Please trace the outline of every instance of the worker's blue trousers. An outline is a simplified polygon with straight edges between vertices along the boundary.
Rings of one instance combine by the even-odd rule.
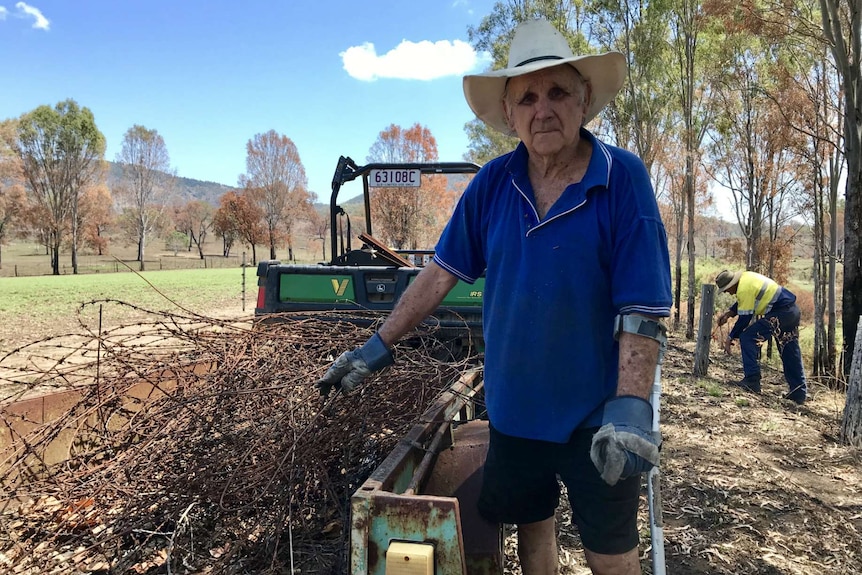
[[[800,309],[795,305],[778,310],[773,310],[755,322],[746,327],[739,339],[742,357],[744,374],[746,378],[759,379],[761,374],[759,359],[761,343],[766,343],[772,336],[776,340],[783,367],[784,375],[791,393],[799,391],[807,392],[800,347],[798,339],[799,335]]]

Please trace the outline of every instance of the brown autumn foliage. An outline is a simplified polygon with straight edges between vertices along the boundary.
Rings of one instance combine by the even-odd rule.
[[[454,204],[460,194],[458,190],[450,189],[446,176],[423,176],[421,188],[392,187],[372,189],[370,198],[372,218],[375,232],[385,243],[398,249],[421,249],[431,247],[444,226]],[[403,163],[438,162],[438,156],[436,140],[428,128],[417,123],[408,129],[392,124],[380,133],[369,154],[368,162]]]
[[[246,190],[249,200],[255,203],[261,211],[266,230],[266,242],[270,248],[270,258],[276,259],[276,246],[285,241],[292,258],[293,232],[298,220],[307,216],[312,200],[308,191],[307,176],[296,146],[289,137],[279,134],[274,129],[262,134],[257,134],[247,142],[247,173],[240,177],[240,183]]]
[[[104,255],[108,253],[109,240],[108,231],[115,220],[112,209],[113,201],[110,190],[104,183],[85,190],[81,203],[82,221],[82,235],[83,243],[99,255]]]
[[[185,204],[174,207],[174,217],[176,229],[185,233],[189,236],[190,241],[189,250],[192,244],[197,247],[200,259],[204,259],[203,245],[212,226],[214,212],[214,208],[208,203],[198,200],[192,200]]]
[[[256,246],[263,242],[266,237],[266,229],[263,223],[263,216],[262,211],[257,205],[250,201],[246,195],[231,191],[222,196],[219,207],[214,216],[214,228],[216,233],[222,236],[225,241],[227,251],[229,252],[228,238],[239,239],[251,246],[252,254],[252,264],[257,263],[256,252]]]

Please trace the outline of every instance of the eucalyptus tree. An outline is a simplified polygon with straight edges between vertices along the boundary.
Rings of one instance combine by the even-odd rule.
[[[121,149],[116,159],[122,169],[122,182],[115,190],[115,195],[124,206],[124,221],[127,227],[127,232],[137,245],[137,258],[141,272],[145,270],[145,256],[147,240],[162,222],[165,204],[174,184],[175,176],[170,167],[170,157],[164,140],[157,130],[134,124],[124,135]]]
[[[702,167],[704,137],[714,118],[714,109],[710,95],[715,51],[718,36],[714,19],[703,9],[701,0],[672,0],[670,11],[670,39],[675,85],[673,89],[676,104],[673,108],[677,119],[667,131],[672,134],[678,134],[681,144],[678,159],[682,158],[680,196],[674,199],[674,227],[677,233],[675,256],[675,301],[682,302],[682,241],[684,235],[688,256],[686,337],[693,339],[696,290],[696,265],[695,225],[698,206],[698,191],[702,190],[703,201],[708,202],[709,197]],[[675,325],[679,324],[679,304],[676,308]]]
[[[799,135],[785,118],[795,111],[789,108],[793,99],[786,96],[794,88],[784,81],[788,74],[786,45],[796,39],[787,35],[788,25],[764,20],[765,8],[753,5],[747,18],[741,21],[734,6],[724,7],[727,11],[714,13],[727,30],[715,56],[722,64],[715,72],[712,91],[718,114],[714,127],[709,133],[711,140],[709,148],[713,176],[716,182],[731,192],[738,225],[745,238],[745,268],[776,276],[775,265],[784,263],[776,255],[771,242],[786,219],[793,216],[791,198],[801,192],[801,185],[790,169],[800,160],[796,151]]]
[[[847,175],[845,193],[845,235],[843,305],[844,373],[848,380],[847,397],[841,431],[842,441],[862,447],[862,373],[850,371],[855,366],[859,371],[862,343],[858,342],[860,316],[862,312],[862,0],[820,0],[824,32],[838,71],[843,92],[844,120],[843,124],[844,152],[847,165]]]
[[[433,176],[424,175],[420,187],[375,187],[370,198],[370,207],[374,224],[388,243],[398,249],[418,249],[423,240],[428,243],[439,237],[445,220],[437,203],[447,196],[446,178],[438,179]],[[417,123],[407,129],[392,124],[380,132],[370,149],[367,158],[368,163],[416,163],[435,162],[439,159],[436,139],[427,127]],[[446,217],[452,210],[445,210]]]
[[[694,84],[694,78],[684,76],[684,71],[677,68],[679,46],[674,42],[683,7],[671,0],[652,0],[635,2],[630,0],[598,0],[587,5],[587,11],[594,35],[603,50],[618,50],[626,56],[628,75],[620,96],[609,105],[607,115],[618,145],[634,152],[642,159],[653,180],[658,200],[665,195],[663,203],[670,206],[675,228],[675,302],[681,302],[681,257],[685,209],[687,205],[694,206],[694,166],[687,163],[685,175],[691,178],[689,188],[677,186],[678,169],[673,163],[683,157],[690,161],[696,154],[686,146],[688,132],[680,128],[680,115],[684,117],[685,103],[679,96],[680,83],[684,78]],[[687,337],[693,337],[694,313],[694,223],[693,214],[689,220],[687,245],[690,262],[689,303],[688,308]],[[694,73],[694,52],[690,52],[688,63]],[[678,326],[680,305],[676,305],[674,326]],[[678,197],[680,192],[693,194],[690,202],[686,204],[687,196]],[[671,149],[679,152],[669,162],[667,155]],[[695,23],[687,22],[694,33]],[[664,172],[671,177],[661,177]]]
[[[845,193],[845,247],[842,321],[845,359],[844,364],[844,374],[849,376],[857,328],[862,310],[862,0],[820,0],[823,28],[834,59],[842,85],[844,112],[844,149],[847,166],[847,175]],[[862,428],[856,430],[857,438],[862,438]]]
[[[86,189],[102,177],[104,166],[105,138],[97,128],[93,114],[88,108],[79,106],[74,100],[69,99],[59,103],[53,108],[44,104],[19,118],[15,147],[22,164],[28,194],[35,205],[45,216],[44,226],[47,233],[53,274],[60,275],[59,260],[60,249],[67,231],[71,236],[73,274],[77,273],[78,215],[79,201]]]
[[[239,184],[263,213],[271,259],[276,259],[276,245],[282,240],[286,240],[288,247],[288,258],[293,260],[292,232],[295,222],[301,217],[307,215],[310,205],[306,173],[295,144],[289,137],[279,134],[273,129],[265,133],[257,134],[247,142],[246,173],[240,177]]]
[[[814,58],[806,73],[798,75],[800,86],[803,90],[809,105],[798,126],[809,142],[803,153],[808,170],[809,198],[803,212],[813,231],[814,249],[813,267],[814,293],[814,333],[813,374],[837,377],[837,270],[839,258],[838,223],[840,219],[838,197],[841,175],[846,169],[842,138],[842,108],[837,74],[827,48],[822,42],[809,38],[805,45]]]
[[[814,334],[813,375],[838,376],[837,346],[837,270],[840,253],[838,238],[838,227],[840,218],[838,196],[841,177],[846,169],[843,140],[843,109],[839,74],[833,56],[822,29],[821,5],[819,0],[805,0],[798,3],[796,23],[799,33],[799,45],[793,49],[792,61],[798,65],[793,76],[807,104],[800,107],[802,112],[794,125],[804,136],[807,142],[801,154],[808,170],[809,196],[802,213],[813,229],[814,251],[813,266],[814,294]]]
[[[619,97],[608,105],[607,116],[618,146],[629,149],[640,157],[651,174],[655,158],[663,146],[663,140],[674,105],[674,80],[669,39],[670,35],[669,19],[672,5],[669,0],[595,0],[585,5],[586,16],[596,48],[601,51],[618,50],[625,56],[627,63],[627,77]]]
[[[818,66],[813,72],[817,74],[811,86],[818,90],[812,93],[812,122],[808,127],[812,134],[807,152],[807,167],[809,171],[810,193],[806,220],[810,223],[813,234],[814,252],[812,271],[814,286],[814,330],[813,375],[837,376],[836,338],[837,326],[836,287],[838,254],[838,190],[841,172],[844,168],[844,159],[840,149],[841,143],[830,138],[837,115],[828,115],[831,102],[838,101],[827,96],[836,85],[829,83],[822,66]]]
[[[15,120],[6,120],[0,123],[0,269],[2,269],[2,246],[7,240],[14,225],[25,209],[25,200],[22,165],[20,158],[14,153],[13,148],[17,128]]]

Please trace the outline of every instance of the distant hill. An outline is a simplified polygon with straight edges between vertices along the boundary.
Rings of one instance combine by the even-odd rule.
[[[235,190],[237,188],[214,182],[204,181],[188,178],[176,177],[176,193],[181,202],[187,202],[193,200],[199,200],[210,204],[217,207],[222,195],[229,191]],[[108,185],[112,188],[122,179],[122,170],[120,164],[115,162],[109,162],[110,167],[108,177]]]

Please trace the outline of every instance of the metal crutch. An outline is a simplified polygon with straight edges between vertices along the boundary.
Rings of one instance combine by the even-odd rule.
[[[653,575],[666,575],[665,555],[663,529],[662,506],[660,486],[660,471],[659,466],[654,466],[647,475],[647,489],[651,546],[651,562]],[[661,343],[655,371],[655,377],[650,396],[650,401],[653,411],[652,432],[660,445],[661,440],[660,427],[661,368],[666,349],[666,343]]]

